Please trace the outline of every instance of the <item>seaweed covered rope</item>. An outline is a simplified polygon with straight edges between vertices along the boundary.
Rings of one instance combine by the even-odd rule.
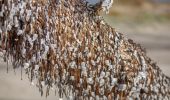
[[[98,15],[98,11],[95,6],[88,6],[88,3],[83,0],[0,0],[0,28],[2,47],[4,55],[4,59],[8,62],[10,58],[14,69],[21,67],[21,74],[23,69],[24,69],[27,74],[30,81],[35,83],[42,95],[46,94],[47,97],[51,88],[54,88],[61,98],[66,97],[67,99],[88,100],[98,100],[145,99],[151,100],[155,99],[160,100],[166,100],[170,99],[170,78],[164,75],[158,66],[148,57],[147,57],[145,52],[140,45],[136,44],[131,40],[126,39],[121,34],[117,32],[104,21],[102,17]],[[45,94],[42,89],[46,88]]]

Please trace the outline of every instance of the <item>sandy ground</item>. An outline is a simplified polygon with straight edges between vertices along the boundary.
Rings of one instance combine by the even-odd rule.
[[[132,25],[124,24],[114,24],[113,22],[113,26],[116,27],[117,30],[123,33],[124,33],[125,36],[134,40],[135,40],[135,42],[139,43],[144,47],[146,48],[148,52],[148,56],[152,58],[155,62],[157,62],[160,67],[167,76],[170,76],[170,31],[168,26],[170,26],[169,24],[167,25],[156,25],[158,24],[150,25],[142,25],[137,27]],[[6,73],[6,64],[2,62],[1,61],[3,60],[0,60],[0,100],[58,100],[58,96],[55,96],[54,91],[51,91],[50,95],[47,99],[44,95],[42,98],[38,90],[39,89],[34,86],[30,85],[30,84],[26,76],[23,76],[23,80],[21,80],[21,75],[19,71],[15,71],[17,72],[15,74],[11,66],[9,73]]]
[[[41,95],[39,91],[38,92],[38,88],[36,88],[36,86],[31,85],[31,84],[28,80],[27,76],[25,75],[23,75],[23,80],[21,80],[21,74],[19,70],[17,72],[17,69],[15,74],[14,71],[13,71],[11,66],[9,67],[11,67],[8,73],[7,74],[6,67],[6,63],[1,63],[0,66],[0,100],[58,100],[58,99],[57,95],[56,97],[53,91],[51,91],[50,95],[47,99],[45,96],[41,97]]]

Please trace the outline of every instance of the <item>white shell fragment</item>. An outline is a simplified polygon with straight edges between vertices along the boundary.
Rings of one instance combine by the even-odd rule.
[[[37,71],[39,69],[39,65],[35,65],[35,70]]]
[[[92,78],[88,78],[87,80],[88,84],[92,84],[91,85],[93,84],[93,79]]]
[[[23,34],[23,31],[21,30],[19,30],[17,34],[18,36]]]
[[[24,69],[30,68],[28,67],[30,66],[29,63],[24,63]]]
[[[100,81],[100,86],[103,86],[105,84],[105,80],[104,79],[100,79],[99,83]]]

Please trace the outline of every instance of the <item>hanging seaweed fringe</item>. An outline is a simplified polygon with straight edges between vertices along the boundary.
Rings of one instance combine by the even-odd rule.
[[[98,10],[95,5],[91,7],[83,0],[0,0],[0,22],[1,46],[4,56],[4,60],[8,62],[10,58],[14,69],[21,67],[28,75],[28,77],[31,82],[36,81],[35,83],[42,95],[44,94],[48,96],[51,88],[55,89],[56,93],[58,93],[61,98],[65,97],[71,100],[125,100],[125,99],[129,100],[133,99],[137,100],[141,99],[142,100],[170,100],[170,78],[164,75],[160,69],[146,54],[145,50],[139,45],[133,42],[133,40],[124,38],[122,34],[115,31],[115,29],[110,26],[104,21],[102,17],[98,15]],[[43,90],[42,89],[46,88],[45,94]]]

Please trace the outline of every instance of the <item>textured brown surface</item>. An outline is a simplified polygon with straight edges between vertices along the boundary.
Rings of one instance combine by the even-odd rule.
[[[20,67],[25,69],[28,75],[28,78],[32,81],[37,78],[37,86],[40,90],[41,94],[49,95],[49,89],[58,86],[60,97],[65,94],[69,97],[73,97],[81,99],[85,98],[88,99],[93,98],[109,99],[120,99],[129,98],[133,99],[137,98],[150,99],[168,99],[170,94],[169,85],[170,79],[166,77],[155,63],[151,59],[146,56],[145,51],[141,46],[133,42],[133,40],[124,38],[123,35],[117,32],[105,23],[101,17],[94,15],[98,14],[78,1],[70,1],[58,3],[52,1],[50,2],[41,0],[32,2],[26,4],[25,13],[21,11],[16,12],[19,8],[15,6],[9,15],[9,19],[7,19],[9,9],[6,9],[5,14],[2,18],[2,22],[4,25],[2,29],[3,40],[2,44],[6,44],[2,48],[7,51],[5,57],[10,58],[9,55],[12,55],[13,64],[14,68]],[[43,87],[47,87],[45,92],[43,92]],[[10,5],[10,3],[5,2],[4,5]],[[41,8],[34,8],[38,5]],[[20,24],[24,23],[24,27]],[[74,92],[76,96],[72,96]],[[21,3],[14,2],[16,3],[16,5]],[[6,22],[9,25],[5,25]]]

